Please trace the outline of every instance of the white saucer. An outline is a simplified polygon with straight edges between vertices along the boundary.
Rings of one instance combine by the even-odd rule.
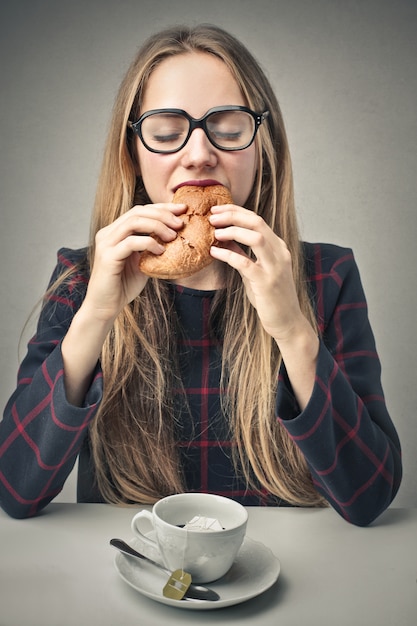
[[[150,564],[127,556],[119,552],[115,555],[115,567],[122,579],[129,585],[142,594],[158,602],[183,609],[198,610],[216,609],[241,603],[261,594],[273,585],[278,578],[280,571],[280,562],[265,545],[245,537],[243,544],[232,567],[226,575],[220,579],[207,585],[220,595],[220,601],[199,601],[173,600],[163,596],[162,591],[167,579],[165,574]],[[140,539],[133,538],[127,543],[141,551],[143,545]]]

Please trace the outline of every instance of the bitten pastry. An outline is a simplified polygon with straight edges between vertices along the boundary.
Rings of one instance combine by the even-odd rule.
[[[209,265],[213,260],[209,252],[211,246],[216,244],[214,233],[214,228],[210,223],[208,218],[211,207],[215,205],[228,204],[234,202],[228,189],[222,185],[211,185],[207,186],[182,186],[175,192],[172,202],[187,204],[187,212],[181,216],[185,225],[179,230],[177,236],[173,241],[166,243],[155,237],[160,242],[165,246],[165,250],[161,255],[157,255],[145,250],[140,256],[139,269],[145,274],[151,277],[163,279],[175,279],[190,276]]]

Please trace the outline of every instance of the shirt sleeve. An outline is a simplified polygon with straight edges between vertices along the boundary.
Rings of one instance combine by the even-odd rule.
[[[9,515],[19,518],[31,516],[47,505],[62,489],[65,481],[72,469],[87,432],[88,427],[98,408],[102,397],[102,373],[98,364],[83,407],[76,407],[68,403],[65,392],[61,342],[85,294],[87,281],[85,274],[75,272],[67,283],[47,299],[39,318],[36,333],[29,343],[26,355],[19,369],[17,387],[6,406],[0,426],[0,504]],[[64,271],[77,262],[77,258],[66,249],[58,252],[58,263],[52,276],[51,283]]]
[[[304,411],[300,412],[283,366],[277,398],[277,416],[307,460],[315,487],[345,519],[355,524],[364,526],[370,523],[389,506],[398,490],[402,475],[400,444],[396,430],[387,410],[381,383],[381,367],[368,317],[367,306],[357,266],[351,250],[316,244],[314,248],[310,269],[310,277],[321,337],[314,388],[309,402]]]

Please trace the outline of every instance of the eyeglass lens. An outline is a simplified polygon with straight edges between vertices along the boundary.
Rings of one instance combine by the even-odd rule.
[[[235,150],[247,146],[253,138],[255,127],[254,118],[247,112],[235,110],[216,112],[208,116],[206,123],[207,134],[212,142],[220,148]],[[176,150],[183,145],[189,132],[190,122],[185,116],[177,113],[166,112],[153,114],[143,120],[141,130],[144,143],[151,149],[163,152]]]

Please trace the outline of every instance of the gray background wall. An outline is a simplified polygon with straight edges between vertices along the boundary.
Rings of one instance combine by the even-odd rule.
[[[18,353],[20,334],[30,312],[45,289],[60,245],[79,247],[87,242],[90,214],[104,139],[115,92],[126,68],[145,35],[172,23],[210,21],[231,30],[247,44],[267,71],[281,103],[292,148],[297,202],[304,239],[330,241],[353,248],[360,268],[383,369],[383,381],[389,408],[402,438],[405,476],[396,506],[417,505],[417,437],[416,282],[417,116],[417,1],[411,0],[215,0],[205,1],[175,0],[0,0],[0,205],[1,209],[0,272],[0,404],[4,405],[14,387],[18,363],[34,323],[29,324]],[[74,500],[74,475],[60,497],[64,500]]]

